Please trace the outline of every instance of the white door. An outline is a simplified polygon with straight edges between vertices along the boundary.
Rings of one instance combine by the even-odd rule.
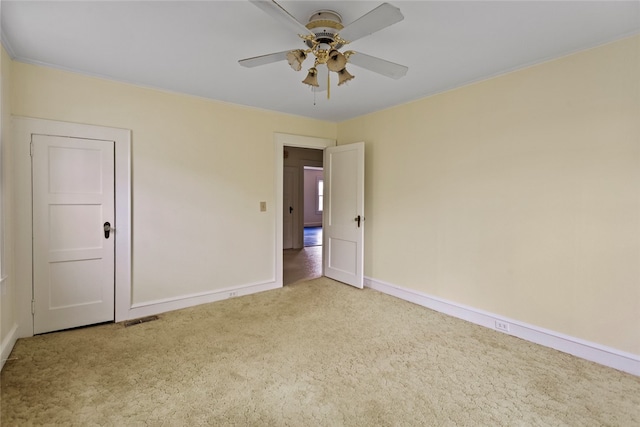
[[[364,142],[325,148],[324,167],[324,212],[323,216],[324,250],[324,272],[326,276],[359,288],[363,288],[363,268],[364,212]]]
[[[283,188],[283,249],[290,249],[294,247],[294,217],[295,196],[297,193],[297,174],[298,170],[296,167],[286,166],[284,167]]]
[[[33,263],[34,333],[42,333],[114,320],[114,231],[105,232],[106,224],[114,228],[114,141],[105,141],[38,135],[32,136],[33,226]]]

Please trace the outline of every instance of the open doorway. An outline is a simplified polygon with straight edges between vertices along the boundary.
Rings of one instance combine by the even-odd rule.
[[[323,150],[317,149],[284,146],[283,201],[283,285],[292,284],[296,282],[322,276],[322,234],[323,186]]]
[[[279,133],[274,133],[275,152],[276,218],[275,284],[282,286],[283,282],[283,198],[284,155],[287,147],[299,147],[323,150],[324,176],[322,275],[340,281],[358,288],[364,288],[364,166],[365,142],[360,142],[336,146],[336,140]]]
[[[303,247],[322,246],[322,224],[324,193],[324,183],[323,166],[303,166],[303,213],[304,217],[303,240]]]

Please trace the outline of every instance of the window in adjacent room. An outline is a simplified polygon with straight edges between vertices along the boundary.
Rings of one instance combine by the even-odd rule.
[[[323,212],[323,198],[324,196],[323,179],[319,177],[317,179],[316,191],[317,189],[317,198],[316,196],[317,204],[317,213],[320,213],[319,214]]]

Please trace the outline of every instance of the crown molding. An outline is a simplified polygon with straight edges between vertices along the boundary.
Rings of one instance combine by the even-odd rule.
[[[0,28],[0,42],[12,60],[15,60],[16,58],[15,52],[4,31],[4,29]]]

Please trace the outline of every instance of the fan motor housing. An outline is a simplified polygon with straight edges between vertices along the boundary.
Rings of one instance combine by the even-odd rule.
[[[344,28],[341,17],[337,12],[329,10],[321,10],[313,13],[305,27],[315,34],[317,43],[329,45],[335,41],[335,36]],[[344,44],[338,44],[334,47],[337,49],[341,48]],[[306,43],[309,47],[312,47],[312,42],[307,40]]]

